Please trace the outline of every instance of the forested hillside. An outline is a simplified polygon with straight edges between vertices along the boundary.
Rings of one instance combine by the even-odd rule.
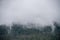
[[[0,25],[0,40],[59,40],[59,37],[60,37],[60,26],[58,24],[55,23],[54,25],[57,27],[56,27],[54,32],[51,32],[52,31],[51,26],[47,26],[43,28],[42,27],[40,29],[37,29],[32,27],[32,28],[27,28],[26,25],[14,24],[11,26],[11,29],[9,27],[5,25]],[[25,27],[24,26],[25,26]],[[41,30],[40,30],[41,29]]]

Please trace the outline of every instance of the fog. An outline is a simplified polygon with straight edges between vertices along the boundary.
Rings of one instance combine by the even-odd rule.
[[[35,24],[44,25],[53,25],[54,20],[55,21],[58,21],[59,17],[59,5],[58,0],[0,0],[0,24],[12,25],[10,24],[14,23],[27,24],[31,23]]]

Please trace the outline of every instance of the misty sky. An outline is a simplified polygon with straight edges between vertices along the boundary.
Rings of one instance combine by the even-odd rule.
[[[0,0],[0,24],[12,24],[13,22],[25,24],[31,23],[44,25],[53,24],[54,21],[58,20],[59,10],[58,12],[59,6],[58,0]]]

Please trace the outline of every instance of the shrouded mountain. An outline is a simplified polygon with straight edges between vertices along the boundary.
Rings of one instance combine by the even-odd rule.
[[[43,40],[46,39],[46,40],[55,40],[55,39],[59,39],[60,36],[60,31],[59,30],[60,30],[60,26],[57,23],[54,24],[56,28],[55,29],[54,33],[51,33],[52,29],[51,29],[51,26],[46,26],[44,28],[36,29],[36,28],[27,28],[26,25],[21,25],[21,24],[14,24],[11,26],[11,29],[9,30],[8,26],[5,25],[0,25],[0,38],[2,40],[3,39],[3,40],[5,39],[8,40],[8,39],[5,38],[8,38],[9,37],[9,39],[16,39],[17,40],[17,39],[21,39],[22,40],[22,37],[24,39],[25,38],[25,39],[27,38],[30,39],[29,37],[34,38],[35,39],[35,36],[37,39],[36,40],[40,38],[41,40],[43,39]],[[8,33],[8,29],[10,32]],[[56,34],[56,35],[53,35],[53,34]],[[2,37],[2,36],[4,36]],[[24,26],[25,26],[25,27]],[[41,29],[41,30],[40,30]],[[7,36],[8,35],[8,36]],[[9,36],[10,36],[10,37]],[[20,37],[21,37],[21,38]],[[48,38],[47,38],[48,37]]]

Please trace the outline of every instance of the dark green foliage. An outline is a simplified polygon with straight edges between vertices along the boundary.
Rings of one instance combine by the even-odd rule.
[[[23,32],[23,27],[22,29],[23,25],[21,25],[13,24],[12,26],[11,33],[14,35],[22,34],[20,33]]]
[[[16,36],[17,35],[27,35],[37,33],[39,33],[39,30],[34,28],[29,29],[31,28],[23,28],[23,25],[19,25],[15,24],[12,26],[11,33]]]
[[[45,28],[44,26],[43,32],[51,32],[52,30],[51,26],[46,26]]]
[[[41,30],[34,28],[23,28],[23,25],[14,24],[13,26],[12,24],[11,34],[13,34],[12,38],[10,39],[13,40],[55,40],[55,34],[54,36],[51,32],[52,30],[50,26],[47,26]]]
[[[5,25],[0,25],[0,33],[1,37],[2,35],[6,35],[8,33]]]
[[[8,37],[7,38],[8,33],[7,26],[5,25],[0,25],[0,40],[9,40],[7,39]]]
[[[60,39],[60,26],[59,25],[55,23],[54,25],[56,26],[55,31],[56,32],[51,33],[52,29],[51,30],[51,26],[46,26],[43,28],[42,29],[42,30],[35,28],[23,28],[27,26],[25,25],[17,24],[13,24],[11,27],[11,29],[9,33],[8,32],[9,28],[5,25],[0,25],[0,40],[60,40],[59,37]]]
[[[56,40],[60,40],[60,25],[56,23],[54,23],[54,24],[56,28],[55,28]]]

